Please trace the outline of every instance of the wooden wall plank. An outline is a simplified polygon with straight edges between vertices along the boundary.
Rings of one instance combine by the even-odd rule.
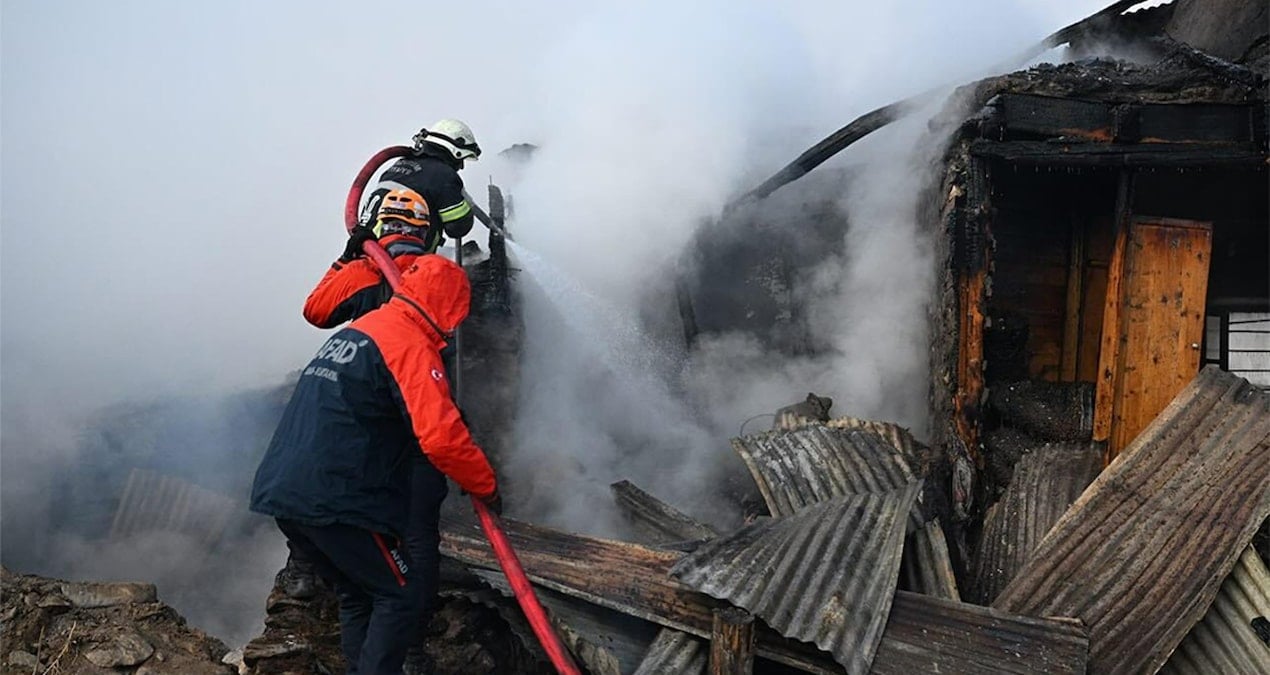
[[[1107,278],[1096,385],[1093,433],[1093,440],[1106,441],[1110,435],[1119,349],[1121,344],[1120,317],[1122,302],[1122,280],[1130,214],[1133,180],[1133,174],[1128,171],[1121,171],[1117,193],[1115,220],[1115,241]]]

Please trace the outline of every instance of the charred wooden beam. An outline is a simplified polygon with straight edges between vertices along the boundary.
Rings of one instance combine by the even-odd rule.
[[[1006,93],[994,98],[989,105],[999,110],[1001,132],[988,138],[1011,141],[1061,138],[1073,141],[1137,143],[1257,144],[1263,134],[1257,130],[1265,127],[1259,120],[1266,114],[1262,106],[1229,104],[1127,104],[1039,95]]]
[[[744,610],[729,607],[715,610],[712,628],[708,675],[750,675],[753,671],[754,649],[754,617]]]
[[[971,143],[970,151],[975,156],[991,158],[1022,165],[1065,167],[1154,167],[1187,168],[1243,166],[1259,166],[1265,163],[1267,156],[1264,149],[1252,144],[1213,145],[1182,143],[1157,143],[1123,144],[1087,142],[1008,141],[1000,142],[979,139]]]
[[[647,536],[650,542],[658,544],[706,539],[717,535],[714,530],[653,496],[627,480],[623,480],[610,485],[617,505],[629,522]]]
[[[896,595],[873,665],[874,673],[950,672],[1084,672],[1085,639],[1080,625],[1064,620],[1027,618],[971,605],[899,591]],[[689,589],[670,577],[669,571],[684,554],[615,541],[579,536],[505,519],[503,524],[525,570],[534,583],[617,611],[708,639],[713,629],[713,610],[727,605]],[[761,624],[756,627],[756,655],[813,673],[842,673],[841,667],[813,645],[787,639]],[[474,567],[496,569],[498,564],[489,545],[474,527],[463,529],[448,523],[442,529],[441,553]]]

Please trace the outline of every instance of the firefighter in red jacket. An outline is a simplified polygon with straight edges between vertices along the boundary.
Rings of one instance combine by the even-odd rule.
[[[274,517],[292,549],[300,552],[335,589],[340,601],[341,643],[350,674],[400,673],[408,646],[416,635],[421,602],[435,594],[436,579],[425,579],[400,544],[411,515],[412,470],[406,462],[416,455],[439,477],[444,473],[497,512],[501,507],[495,476],[483,452],[474,442],[450,394],[439,353],[470,309],[470,284],[461,267],[438,255],[423,255],[404,272],[400,293],[328,339],[303,372],[255,477],[250,508]],[[434,540],[431,553],[438,554]]]
[[[436,229],[428,202],[417,192],[408,188],[396,187],[380,195],[374,213],[373,228],[359,225],[351,232],[344,252],[325,274],[306,300],[303,312],[307,321],[320,328],[331,328],[358,318],[382,305],[391,297],[392,290],[374,262],[362,255],[362,244],[369,239],[377,239],[403,272],[429,251],[426,240],[439,241],[440,235],[431,235]],[[423,582],[419,585],[424,595],[420,605],[419,625],[426,626],[435,606],[435,590],[439,573],[439,509],[449,490],[445,478],[423,457],[414,457],[411,461],[411,503],[404,538],[406,547]],[[288,582],[284,585],[296,598],[311,594],[313,570],[302,552],[293,549],[283,576]],[[411,668],[426,671],[427,657],[413,644],[410,659]],[[449,372],[448,363],[442,372]]]

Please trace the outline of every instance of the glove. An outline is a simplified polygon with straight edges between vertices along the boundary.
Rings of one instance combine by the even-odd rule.
[[[362,247],[365,242],[377,240],[377,237],[371,228],[361,225],[357,225],[350,232],[350,236],[343,253],[338,260],[341,262],[349,262],[363,255]]]
[[[502,515],[503,507],[501,496],[497,490],[489,496],[489,497],[480,500],[493,513],[500,516]]]

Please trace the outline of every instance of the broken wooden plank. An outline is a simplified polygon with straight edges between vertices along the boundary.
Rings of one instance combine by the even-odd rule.
[[[735,608],[724,608],[715,610],[710,646],[708,675],[751,675],[754,663],[754,617],[746,611]]]
[[[1270,396],[1244,380],[1211,366],[1203,370],[1069,508],[993,605],[1001,609],[1034,616],[1071,616],[1083,620],[1090,633],[1090,669],[1107,673],[1153,672],[1160,667],[1212,602],[1220,585],[1259,525],[1270,513]]]
[[[1083,673],[1086,644],[1081,627],[1062,620],[1025,618],[990,609],[901,591],[896,593],[873,667],[881,673],[944,672]],[[506,519],[502,522],[527,574],[535,584],[702,638],[709,638],[717,600],[693,591],[671,578],[669,571],[684,554],[615,541],[579,536]],[[756,654],[813,673],[842,673],[841,667],[813,645],[789,640],[764,626],[757,627]],[[444,524],[440,551],[446,556],[475,567],[497,570],[498,562],[477,527]]]
[[[807,506],[790,515],[755,523],[707,543],[677,562],[670,574],[694,589],[744,608],[787,637],[813,643],[831,654],[852,675],[867,673],[880,641],[895,590],[905,532],[905,521],[921,486],[910,482],[905,488],[889,492],[846,495]]]
[[[715,531],[636,486],[627,479],[613,483],[610,487],[619,508],[628,521],[646,537],[648,542],[658,544],[683,541],[707,539],[716,535]]]
[[[1102,469],[1103,452],[1100,444],[1068,442],[1043,445],[1024,454],[1016,466],[1011,481],[1002,498],[988,509],[974,563],[972,600],[979,604],[990,604],[1024,565],[1047,533]]]

